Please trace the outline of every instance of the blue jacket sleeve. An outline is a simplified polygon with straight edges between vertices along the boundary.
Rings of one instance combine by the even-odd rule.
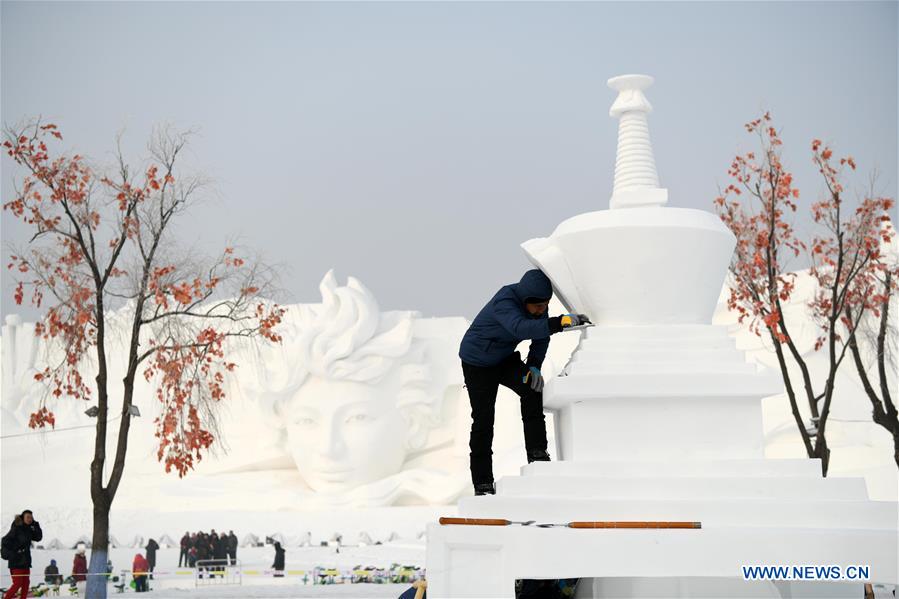
[[[528,367],[532,366],[541,369],[548,347],[550,341],[549,337],[546,338],[533,340],[530,345],[526,363]]]
[[[518,339],[539,339],[548,338],[550,334],[548,320],[544,318],[538,319],[527,319],[522,315],[520,303],[512,298],[497,298],[493,304],[493,312],[496,319],[506,330]]]

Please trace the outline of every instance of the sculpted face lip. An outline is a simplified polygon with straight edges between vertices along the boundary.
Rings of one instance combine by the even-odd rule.
[[[349,474],[352,470],[351,469],[341,470],[318,470],[313,471],[314,475],[320,478],[333,481],[339,481],[345,479]]]

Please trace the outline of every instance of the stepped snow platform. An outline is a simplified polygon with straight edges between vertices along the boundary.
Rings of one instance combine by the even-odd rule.
[[[667,207],[667,190],[659,187],[646,119],[651,108],[643,92],[653,79],[628,74],[608,81],[619,93],[609,113],[619,119],[618,153],[610,209],[578,215],[561,223],[550,236],[521,244],[530,260],[551,278],[555,292],[570,311],[589,314],[597,326],[583,330],[579,344],[562,373],[545,384],[544,408],[554,413],[557,445],[552,461],[523,465],[520,475],[497,480],[497,495],[462,498],[457,516],[537,522],[532,525],[429,525],[427,555],[428,597],[446,597],[513,598],[517,579],[580,578],[575,597],[625,597],[788,598],[863,597],[864,583],[897,584],[897,503],[868,500],[863,478],[822,478],[820,462],[810,459],[764,459],[761,398],[782,393],[780,374],[762,370],[737,349],[726,328],[710,324],[736,240],[715,215],[698,210]],[[843,576],[855,574],[849,567],[867,568],[868,579],[810,580],[787,576],[779,580],[745,580],[744,569],[757,566],[838,566]],[[538,528],[537,523],[599,522],[701,522],[701,528],[587,529],[564,527]]]

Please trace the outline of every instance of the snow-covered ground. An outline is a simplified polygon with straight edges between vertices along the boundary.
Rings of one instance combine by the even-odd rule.
[[[274,578],[268,571],[273,562],[274,552],[271,546],[238,549],[237,556],[243,571],[242,579],[239,583],[235,580],[230,584],[222,584],[220,579],[197,581],[189,568],[177,568],[179,551],[175,549],[162,549],[157,552],[156,574],[151,582],[152,593],[146,597],[273,597],[397,597],[412,585],[407,583],[395,584],[352,583],[321,585],[312,583],[312,571],[315,566],[332,568],[348,574],[358,566],[389,568],[393,563],[424,568],[425,550],[424,542],[403,541],[394,543],[361,547],[343,546],[338,554],[335,547],[288,548],[286,555],[286,575],[282,578]],[[51,559],[55,559],[63,575],[70,573],[75,550],[33,550],[32,581],[34,585]],[[114,573],[119,574],[121,569],[129,569],[137,548],[116,548],[111,550]],[[9,584],[8,569],[4,568],[2,574],[3,587]],[[304,572],[308,578],[304,584]]]
[[[190,510],[188,505],[170,505],[155,511],[112,510],[111,535],[121,545],[110,550],[114,573],[130,569],[134,557],[151,537],[160,540],[165,533],[176,543],[184,531],[233,530],[241,541],[254,534],[262,542],[266,536],[277,535],[286,548],[285,578],[274,578],[269,571],[274,558],[273,546],[239,547],[237,557],[244,574],[241,586],[196,586],[193,573],[186,568],[178,568],[178,549],[164,548],[158,551],[156,570],[159,574],[152,583],[155,597],[331,597],[396,597],[410,585],[373,584],[312,585],[312,571],[317,566],[349,573],[358,566],[388,569],[394,563],[411,567],[425,568],[425,538],[419,538],[425,524],[442,516],[456,514],[456,506],[410,506],[356,509],[302,510],[274,512],[248,510],[222,511]],[[35,516],[44,530],[43,548],[63,539],[66,549],[37,549],[33,551],[33,583],[53,558],[64,576],[71,573],[75,549],[68,548],[71,540],[90,533],[90,511],[83,508],[56,508],[43,511],[35,509]],[[323,546],[336,532],[342,535],[345,547]],[[359,533],[365,531],[378,545],[357,546]],[[3,584],[9,585],[9,572],[4,561],[0,574]],[[313,546],[299,547],[306,532]],[[303,583],[303,573],[308,573],[308,581]]]
[[[168,589],[164,591],[155,592],[147,597],[183,598],[267,598],[344,597],[364,598],[385,597],[397,598],[404,591],[411,587],[407,584],[363,584],[302,586],[288,581],[275,581],[279,584],[225,587],[216,587],[189,589]]]

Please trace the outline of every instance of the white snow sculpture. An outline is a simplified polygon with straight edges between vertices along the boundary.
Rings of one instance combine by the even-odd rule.
[[[897,584],[897,502],[870,501],[862,477],[822,477],[818,459],[765,459],[761,399],[782,392],[780,373],[748,363],[725,326],[710,324],[735,243],[734,235],[710,212],[664,206],[668,193],[659,187],[645,119],[650,106],[643,93],[653,79],[640,75],[626,75],[607,82],[620,93],[609,114],[620,118],[618,154],[610,209],[577,215],[560,223],[550,236],[521,244],[530,259],[548,275],[569,310],[589,314],[596,326],[584,330],[567,366],[544,386],[544,407],[556,411],[558,461],[528,463],[519,475],[499,479],[495,496],[465,497],[459,502],[458,516],[544,523],[648,521],[700,522],[702,526],[683,529],[584,530],[527,526],[427,526],[428,594],[440,597],[514,597],[516,578],[581,578],[576,597],[845,597],[862,595],[862,581],[744,581],[742,565],[868,565],[871,582]]]
[[[87,549],[91,548],[91,538],[86,535],[82,535],[72,544],[72,548],[76,549],[82,547]]]
[[[468,322],[461,318],[423,319],[417,311],[380,311],[373,294],[352,276],[346,286],[339,287],[332,271],[327,272],[320,285],[322,304],[288,306],[282,330],[283,344],[274,348],[261,348],[253,361],[256,366],[253,380],[242,379],[246,394],[270,406],[280,433],[278,444],[290,457],[306,484],[316,493],[303,499],[303,505],[327,504],[380,505],[404,501],[415,503],[446,503],[456,498],[467,484],[467,469],[444,461],[452,469],[448,472],[438,467],[409,467],[407,459],[427,453],[430,430],[442,424],[446,397],[458,392],[462,377],[453,354]]]
[[[65,548],[61,541],[57,538],[53,538],[51,541],[44,546],[44,549],[49,550],[60,550]]]
[[[18,314],[8,314],[0,336],[2,362],[0,384],[0,408],[2,408],[2,430],[4,434],[18,434],[28,421],[26,414],[34,409],[39,394],[46,391],[36,384],[33,377],[37,370],[36,365],[39,359],[39,349],[42,345],[41,340],[35,336],[34,322],[23,322]]]

